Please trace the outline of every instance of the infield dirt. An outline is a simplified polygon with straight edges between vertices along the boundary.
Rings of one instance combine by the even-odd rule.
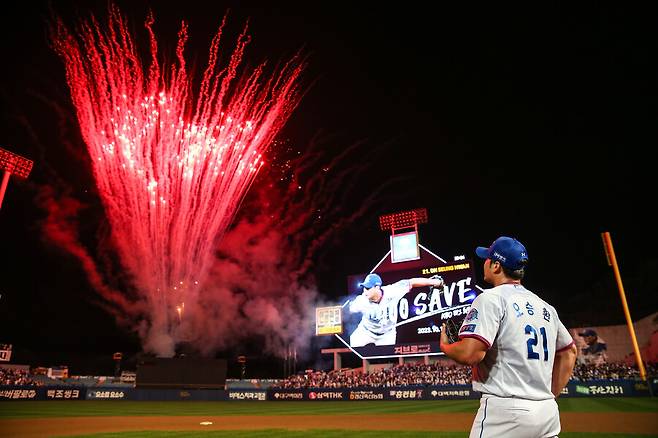
[[[297,415],[257,416],[154,416],[86,417],[21,419],[8,419],[0,420],[0,436],[25,437],[64,436],[98,433],[146,430],[179,430],[192,431],[280,429],[298,430],[315,429],[380,430],[457,431],[469,431],[474,414],[458,413],[449,414],[402,414],[380,415]],[[658,433],[658,416],[654,413],[568,413],[561,413],[562,430],[569,432],[596,432],[650,434]],[[208,425],[201,425],[202,422],[212,422]]]

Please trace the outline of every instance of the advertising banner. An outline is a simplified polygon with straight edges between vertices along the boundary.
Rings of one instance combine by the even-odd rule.
[[[88,389],[86,397],[87,400],[134,400],[134,388],[100,388],[96,389]]]
[[[268,390],[268,399],[275,401],[334,401],[349,400],[349,389],[341,388],[332,389],[326,388],[305,388],[303,389],[272,389]]]
[[[85,398],[87,387],[68,387],[51,387],[39,388],[39,392],[43,391],[46,400],[84,400]]]
[[[228,390],[228,400],[232,401],[235,400],[258,401],[267,401],[267,391],[263,390],[256,391],[254,390]]]
[[[279,401],[325,401],[329,400],[333,401],[384,400],[427,400],[450,399],[466,399],[479,398],[480,394],[471,390],[471,385],[443,385],[439,386],[415,387],[388,387],[370,388],[366,387],[356,388],[337,388],[333,389],[323,388],[281,389],[268,389],[268,400]]]
[[[571,381],[564,389],[560,397],[616,397],[631,396],[635,397],[648,396],[650,395],[648,384],[647,382],[628,380],[594,380],[590,381],[577,382]]]
[[[481,395],[479,392],[473,391],[472,385],[444,385],[440,386],[432,386],[428,387],[425,393],[425,399],[429,400],[442,399],[440,400],[455,399],[479,399]]]
[[[37,387],[2,387],[0,390],[0,400],[37,400],[41,399],[37,390]]]

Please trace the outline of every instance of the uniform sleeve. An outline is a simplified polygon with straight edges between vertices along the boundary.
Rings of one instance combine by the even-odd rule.
[[[486,344],[487,348],[491,347],[498,331],[499,326],[502,319],[503,311],[500,301],[494,294],[484,292],[475,298],[468,313],[463,322],[459,331],[459,338],[475,338]]]
[[[556,352],[559,352],[565,350],[575,343],[570,333],[562,323],[558,317],[557,319],[557,333],[556,348]],[[553,314],[557,315],[557,312],[553,309],[555,313]]]
[[[349,311],[352,313],[363,312],[367,305],[368,299],[365,295],[360,295],[350,302],[349,307]]]
[[[411,284],[409,280],[401,280],[397,282],[383,287],[382,288],[385,296],[387,295],[393,299],[398,300],[400,299],[411,290]]]

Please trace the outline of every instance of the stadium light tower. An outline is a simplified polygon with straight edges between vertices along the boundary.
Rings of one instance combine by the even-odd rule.
[[[384,231],[390,231],[391,259],[392,263],[397,263],[412,260],[416,260],[420,258],[418,234],[418,224],[428,223],[427,209],[423,208],[379,216],[380,229]]]
[[[0,148],[0,168],[3,172],[2,181],[0,185],[0,208],[2,207],[2,203],[9,179],[12,174],[24,179],[28,177],[33,165],[33,161],[8,151],[4,149]]]

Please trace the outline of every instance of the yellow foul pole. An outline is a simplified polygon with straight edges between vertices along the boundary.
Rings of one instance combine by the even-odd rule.
[[[601,234],[606,255],[609,265],[613,267],[614,272],[622,304],[632,342],[638,366],[642,380],[646,381],[646,372],[636,337],[634,328],[630,314],[621,277],[609,232],[605,232]]]

